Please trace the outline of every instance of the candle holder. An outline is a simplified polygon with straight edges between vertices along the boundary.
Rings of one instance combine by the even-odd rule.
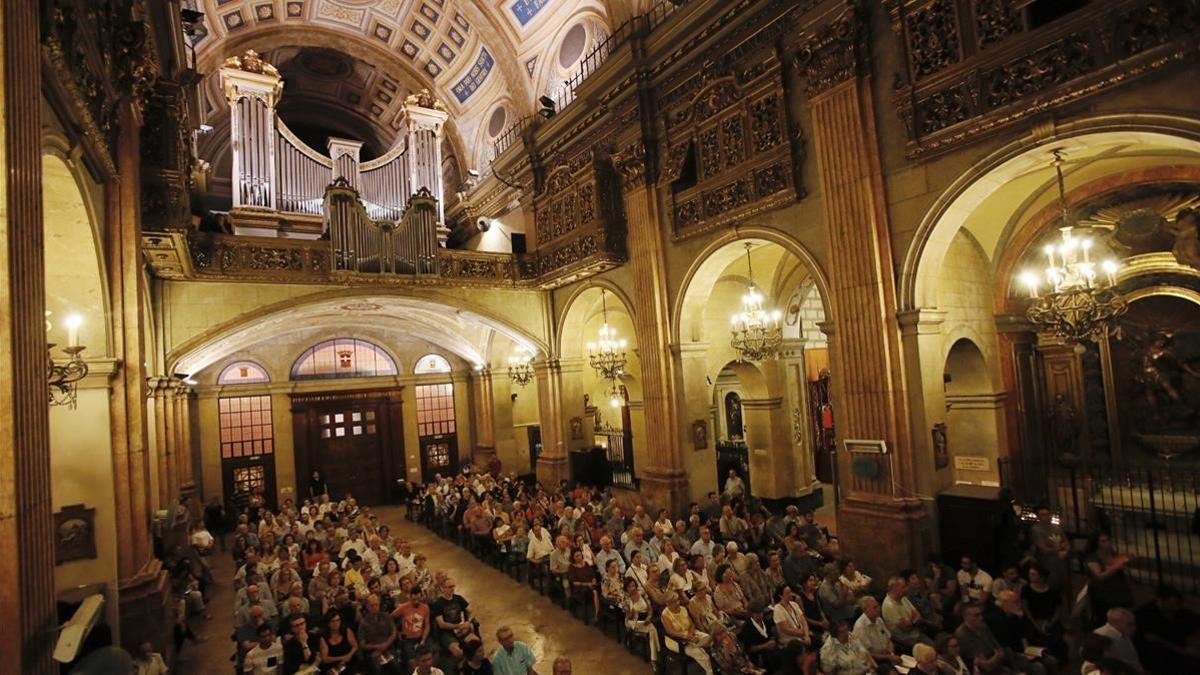
[[[87,348],[80,345],[65,346],[62,351],[70,358],[65,362],[56,362],[53,357],[54,344],[50,342],[47,346],[48,389],[48,401],[51,406],[67,406],[72,409],[76,409],[77,399],[77,383],[88,375],[89,369],[88,364],[83,360],[81,354]]]

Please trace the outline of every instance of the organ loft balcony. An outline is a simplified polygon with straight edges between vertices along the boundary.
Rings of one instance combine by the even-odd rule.
[[[263,56],[251,50],[225,60],[216,76],[220,91],[215,105],[224,123],[202,127],[211,138],[193,138],[192,151],[204,144],[219,148],[210,164],[202,158],[189,166],[163,167],[143,181],[143,192],[168,192],[143,214],[142,250],[154,276],[164,279],[356,285],[407,284],[552,288],[624,263],[623,246],[576,247],[580,254],[570,257],[515,245],[509,250],[480,250],[452,245],[452,225],[473,217],[459,202],[456,170],[446,170],[453,163],[444,157],[449,108],[426,89],[404,96],[395,110],[389,147],[364,158],[364,141],[324,133],[322,150],[311,131],[313,115],[303,116],[295,131],[285,120],[285,75]],[[587,240],[606,240],[607,223],[598,216],[579,230],[599,233]],[[171,193],[180,176],[190,173],[193,184],[187,199]],[[191,203],[191,214],[169,210],[180,202]]]

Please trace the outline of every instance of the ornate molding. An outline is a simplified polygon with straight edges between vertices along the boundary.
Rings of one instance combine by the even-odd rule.
[[[958,12],[959,4],[942,0],[888,0],[895,30],[900,39],[907,77],[900,77],[894,101],[909,138],[906,154],[911,158],[942,152],[1174,64],[1194,62],[1198,50],[1193,36],[1200,27],[1200,6],[1192,0],[1117,0],[1105,3],[1090,3],[1042,25],[1031,27],[1023,5],[1003,0],[972,0],[968,12]],[[944,29],[932,34],[927,24],[937,24]],[[930,20],[922,23],[915,20],[924,15]]]
[[[817,96],[839,84],[865,73],[868,61],[865,44],[867,37],[867,26],[857,3],[849,3],[842,11],[827,23],[811,31],[806,31],[795,43],[794,62],[805,84],[805,91],[809,97]]]

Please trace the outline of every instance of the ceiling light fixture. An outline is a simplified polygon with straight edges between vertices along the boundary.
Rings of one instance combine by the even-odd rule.
[[[741,311],[731,315],[731,345],[738,355],[738,361],[759,361],[777,358],[782,344],[781,311],[764,309],[764,297],[754,282],[751,255],[752,243],[745,242],[748,269],[749,285],[747,293],[743,295]]]
[[[1057,178],[1061,240],[1056,247],[1052,242],[1042,248],[1047,260],[1041,275],[1030,269],[1019,274],[1019,280],[1028,290],[1031,302],[1025,314],[1040,332],[1050,332],[1065,342],[1070,343],[1120,336],[1120,325],[1116,320],[1126,312],[1128,305],[1117,289],[1116,276],[1121,264],[1114,258],[1106,257],[1097,263],[1096,245],[1092,237],[1075,235],[1069,217],[1065,196],[1062,151],[1055,149],[1052,162]],[[1043,276],[1048,292],[1040,293]]]

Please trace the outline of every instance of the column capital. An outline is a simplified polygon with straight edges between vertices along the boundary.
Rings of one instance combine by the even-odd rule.
[[[919,308],[917,309],[897,312],[897,317],[901,330],[902,335],[912,335],[939,334],[948,312],[934,308]]]
[[[832,337],[835,333],[835,322],[831,320],[825,320],[827,321],[816,322],[817,328],[827,337]]]

